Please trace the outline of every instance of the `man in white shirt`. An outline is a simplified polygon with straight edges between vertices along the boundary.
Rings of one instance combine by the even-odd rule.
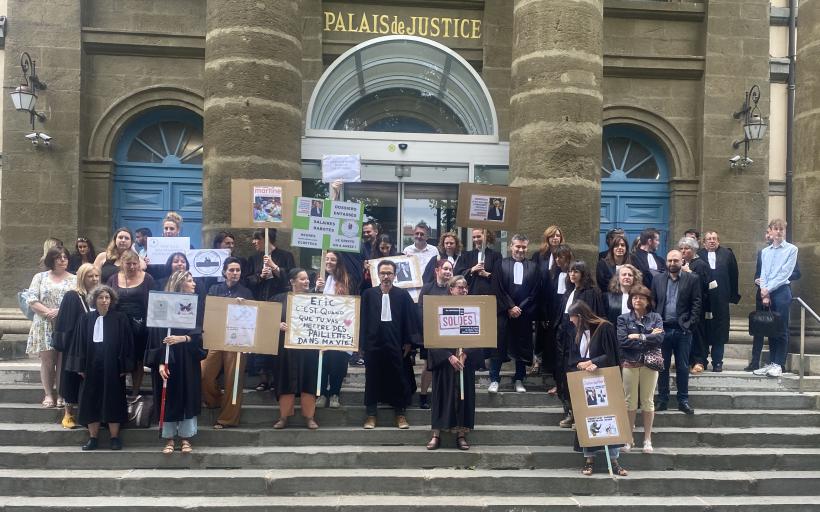
[[[407,256],[416,256],[419,262],[419,268],[424,269],[430,260],[438,256],[438,249],[434,246],[428,244],[427,241],[429,237],[429,227],[426,223],[422,221],[415,226],[413,231],[414,243],[404,248],[403,253]]]

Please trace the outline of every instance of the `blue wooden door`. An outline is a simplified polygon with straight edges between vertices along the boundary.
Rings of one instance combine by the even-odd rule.
[[[605,238],[608,230],[618,227],[624,229],[630,242],[645,228],[654,227],[660,232],[661,246],[657,252],[665,253],[669,243],[669,203],[668,170],[665,155],[657,142],[644,132],[626,125],[611,125],[604,128],[602,155],[601,209],[599,243],[601,250],[606,250]]]
[[[149,228],[155,236],[161,236],[163,218],[168,211],[175,211],[183,217],[182,236],[188,236],[195,247],[201,247],[202,201],[202,120],[197,114],[181,109],[162,109],[149,112],[130,124],[123,134],[117,148],[114,183],[113,212],[114,229],[123,225],[133,230],[143,227]]]

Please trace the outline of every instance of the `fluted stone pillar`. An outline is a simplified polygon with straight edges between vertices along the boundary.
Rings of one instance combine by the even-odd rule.
[[[205,66],[204,139],[205,153],[203,169],[203,240],[210,240],[215,232],[230,226],[230,182],[232,178],[300,179],[301,98],[302,94],[300,19],[298,2],[285,0],[208,0]]]
[[[793,241],[799,248],[799,261],[803,277],[796,283],[796,291],[817,311],[820,305],[820,211],[820,0],[804,0],[799,2],[799,28],[797,32],[797,75],[795,109],[795,166],[793,182]]]
[[[563,229],[567,240],[578,254],[593,265],[596,260],[600,212],[600,187],[603,60],[602,56],[603,16],[602,0],[516,0],[514,6],[514,31],[513,42],[510,151],[511,185],[523,188],[519,230],[537,242],[548,224],[558,224]]]

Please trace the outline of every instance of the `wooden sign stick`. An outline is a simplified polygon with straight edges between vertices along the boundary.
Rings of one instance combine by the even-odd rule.
[[[264,238],[265,244],[265,246],[263,251],[263,255],[268,256],[270,256],[269,248],[270,248],[269,234],[269,230],[266,226],[264,229],[265,240]]]
[[[323,360],[324,350],[319,350],[319,355],[317,377],[317,382],[316,397],[320,396],[322,393],[322,374]]]
[[[323,249],[321,254],[320,269],[320,276],[323,281],[325,280],[326,274],[326,270],[325,261],[327,253],[327,250]],[[337,265],[339,265],[343,263],[337,260]]]
[[[604,445],[604,449],[606,456],[609,473],[610,477],[614,478],[613,470],[612,467],[612,463],[609,452],[608,445]]]
[[[159,430],[161,436],[162,429],[164,422],[166,402],[167,391],[167,387],[168,379],[163,379],[163,385],[161,401],[161,406],[159,420]],[[165,347],[165,351],[164,364],[166,367],[166,373],[168,370],[169,356],[169,352],[170,346],[166,342]],[[166,337],[171,337],[171,327],[167,328],[167,333]]]
[[[463,369],[459,371],[460,383],[460,398],[463,402],[465,398],[464,387],[464,371]],[[464,350],[460,347],[457,351],[457,358],[460,360]]]
[[[236,352],[236,361],[232,394],[232,405],[236,405],[237,401],[237,395],[239,384],[239,379],[240,367],[242,352]]]
[[[487,244],[487,229],[485,228],[483,229],[482,230],[482,247],[480,253],[479,263],[484,263],[485,257],[485,252]]]

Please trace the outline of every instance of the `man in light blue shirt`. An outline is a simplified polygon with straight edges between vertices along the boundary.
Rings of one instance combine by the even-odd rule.
[[[759,283],[762,305],[780,314],[783,322],[783,331],[779,336],[769,338],[770,352],[770,363],[766,366],[754,371],[755,375],[766,375],[774,377],[779,377],[785,364],[789,341],[789,313],[792,296],[789,280],[796,265],[798,252],[797,247],[784,240],[786,226],[786,222],[781,219],[774,219],[768,225],[768,236],[773,243],[761,251],[761,270]]]

